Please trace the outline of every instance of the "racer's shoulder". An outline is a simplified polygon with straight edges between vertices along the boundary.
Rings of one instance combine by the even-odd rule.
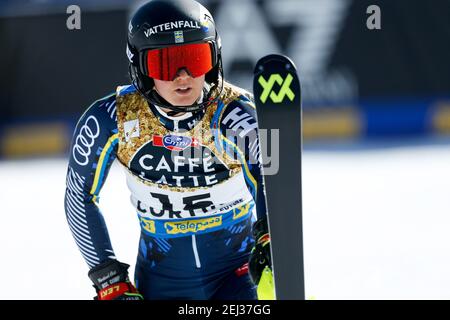
[[[109,127],[113,128],[117,125],[116,106],[116,92],[112,92],[107,95],[92,102],[85,110],[83,114],[80,118],[78,124],[89,119],[91,119],[96,122],[99,126],[104,127]]]
[[[134,94],[138,93],[138,92],[134,85],[130,84],[132,85],[126,85],[118,86],[116,90],[116,96],[119,97],[124,96],[130,94]]]
[[[248,120],[245,122],[257,122],[257,117],[255,104],[253,95],[249,92],[239,87],[227,83],[225,89],[232,98],[228,100],[221,111],[221,125],[231,126],[235,123],[244,119]]]

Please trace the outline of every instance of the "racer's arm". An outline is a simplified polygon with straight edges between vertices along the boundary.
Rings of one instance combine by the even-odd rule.
[[[263,170],[260,152],[259,133],[256,114],[256,110],[253,102],[245,96],[241,96],[240,98],[228,104],[225,108],[221,117],[220,129],[222,136],[222,144],[224,149],[231,154],[241,162],[243,167],[243,171],[247,187],[254,199],[256,207],[257,220],[263,220],[266,216],[266,200],[263,174]]]
[[[237,152],[237,158],[241,161],[247,186],[254,199],[256,206],[257,220],[253,225],[253,235],[256,241],[255,246],[251,253],[249,263],[249,272],[252,280],[257,286],[258,299],[263,300],[270,300],[274,299],[274,287],[272,271],[270,247],[270,239],[267,222],[266,201],[264,182],[259,140],[259,133],[257,121],[256,110],[253,101],[242,95],[239,100],[234,101],[227,106],[222,116],[221,129],[226,150]]]
[[[118,134],[115,107],[115,93],[95,102],[86,111],[79,120],[72,139],[66,183],[65,206],[66,217],[74,238],[82,254],[90,269],[88,276],[92,281],[97,293],[95,299],[104,300],[138,300],[143,299],[129,279],[128,274],[128,265],[116,260],[112,247],[104,219],[98,206],[99,200],[99,194],[108,174],[110,168],[116,156],[117,150]]]
[[[98,206],[100,191],[108,174],[110,167],[116,156],[117,146],[117,127],[115,111],[115,95],[113,94],[93,103],[80,118],[74,132],[69,153],[69,162],[66,180],[65,209],[67,221],[76,243],[89,268],[93,268],[109,260],[115,259],[105,222]]]

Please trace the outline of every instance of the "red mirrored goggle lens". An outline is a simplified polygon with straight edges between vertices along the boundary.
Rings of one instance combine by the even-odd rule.
[[[178,46],[174,46],[158,49],[148,50],[146,54],[146,64],[147,76],[158,80],[171,81],[175,79],[180,69],[187,69],[191,76],[195,78],[205,74],[213,68],[211,44],[206,43],[202,43],[200,44],[190,44]]]

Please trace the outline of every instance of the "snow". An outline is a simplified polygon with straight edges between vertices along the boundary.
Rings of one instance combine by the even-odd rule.
[[[423,146],[380,150],[305,154],[303,171],[304,179],[304,238],[306,290],[307,298],[326,299],[450,299],[450,206],[448,194],[450,187],[450,146]]]
[[[303,190],[306,297],[312,299],[450,299],[450,206],[448,194],[450,190],[450,145],[429,145],[388,148],[360,148],[353,150],[306,150],[303,159]],[[0,162],[0,197],[2,205],[0,229],[0,245],[2,287],[9,289],[0,291],[0,299],[92,299],[95,293],[87,276],[88,268],[76,246],[65,219],[63,203],[67,165],[65,158]],[[118,165],[114,165],[102,191],[100,204],[106,220],[116,255],[120,261],[129,263],[132,278],[138,246],[139,224],[129,200],[124,174]]]

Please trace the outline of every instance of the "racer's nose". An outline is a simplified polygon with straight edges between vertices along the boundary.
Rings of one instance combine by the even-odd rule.
[[[192,77],[187,68],[181,68],[177,73],[177,74],[174,80],[181,79],[179,80],[184,80],[190,77]]]

